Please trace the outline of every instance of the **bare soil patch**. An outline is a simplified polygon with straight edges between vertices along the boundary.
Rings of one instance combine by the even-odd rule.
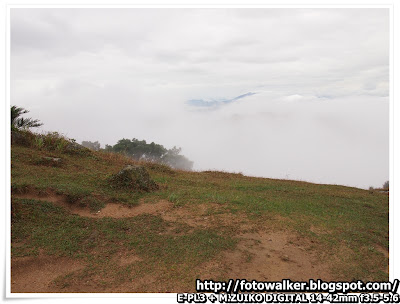
[[[279,281],[283,279],[289,279],[299,281],[306,281],[312,279],[332,280],[334,277],[330,271],[330,264],[326,263],[327,259],[320,259],[314,250],[310,249],[310,242],[290,232],[281,230],[279,231],[265,231],[242,233],[238,235],[240,240],[235,250],[224,252],[220,258],[208,262],[202,265],[202,270],[199,277],[204,280],[212,278],[217,279],[241,279],[265,281]]]
[[[143,214],[159,214],[168,210],[174,206],[171,202],[165,200],[161,200],[156,203],[145,203],[147,204],[142,203],[137,206],[131,207],[127,207],[127,206],[114,203],[108,203],[105,208],[104,208],[97,213],[91,215],[91,217],[106,217],[121,218],[132,217]]]
[[[108,203],[104,208],[99,211],[94,213],[88,208],[79,206],[79,203],[68,203],[64,195],[59,195],[52,193],[45,195],[40,195],[32,193],[28,193],[24,194],[14,194],[14,196],[18,198],[39,200],[42,201],[51,202],[66,209],[69,213],[81,216],[95,218],[109,217],[116,218],[124,218],[137,216],[143,214],[158,214],[166,211],[173,207],[172,203],[165,200],[161,200],[156,203],[142,203],[136,206],[132,206],[132,207],[115,203]]]
[[[138,262],[142,261],[142,258],[132,253],[128,253],[118,252],[113,258],[118,264],[120,266],[125,266]]]
[[[177,207],[172,209],[167,212],[160,214],[165,221],[183,223],[195,228],[210,228],[217,227],[222,228],[231,227],[235,227],[245,231],[250,230],[254,228],[254,224],[249,221],[247,217],[241,214],[232,214],[225,210],[221,205],[209,203],[207,204],[201,204],[189,206]]]
[[[225,253],[226,269],[226,273],[229,278],[242,278],[273,281],[280,280],[286,278],[298,281],[304,281],[312,278],[316,279],[331,280],[332,276],[329,270],[329,266],[326,262],[326,259],[322,260],[309,248],[307,240],[286,231],[281,231],[269,232],[261,231],[257,233],[246,233],[239,235],[241,240],[235,250],[230,252]]]
[[[327,263],[329,258],[321,259],[311,247],[315,244],[295,233],[284,230],[275,222],[286,222],[288,218],[271,218],[262,224],[249,220],[246,216],[224,212],[219,213],[221,206],[217,204],[212,204],[213,212],[209,213],[210,204],[187,207],[175,208],[161,215],[165,220],[173,222],[182,222],[194,228],[233,227],[232,231],[238,235],[239,243],[234,251],[225,252],[222,256],[202,265],[200,277],[204,279],[216,278],[217,275],[227,278],[242,278],[273,281],[288,278],[294,280],[307,280],[314,278],[329,280],[333,278],[329,270],[332,265]],[[322,234],[326,231],[317,231]]]
[[[382,246],[377,245],[376,248],[376,250],[384,255],[386,259],[389,259],[389,252],[387,248],[383,248]]]
[[[83,268],[83,264],[79,261],[65,257],[57,257],[40,254],[38,257],[13,257],[11,260],[11,293],[37,293],[60,292],[57,287],[51,283],[60,276],[63,276],[74,272]]]

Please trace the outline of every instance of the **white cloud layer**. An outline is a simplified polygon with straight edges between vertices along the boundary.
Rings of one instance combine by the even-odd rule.
[[[168,147],[181,146],[185,155],[195,162],[195,169],[213,169],[235,171],[258,176],[297,179],[321,183],[335,183],[360,187],[381,186],[389,174],[389,11],[385,9],[20,9],[12,8],[11,13],[11,103],[29,109],[31,116],[44,122],[44,130],[57,130],[78,140],[98,140],[103,144],[115,144],[118,139],[133,137],[157,142]],[[187,100],[229,100],[249,92],[257,93],[209,110],[187,105]]]

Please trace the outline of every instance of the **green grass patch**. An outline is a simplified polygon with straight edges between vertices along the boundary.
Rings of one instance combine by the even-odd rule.
[[[97,219],[80,217],[75,215],[68,214],[64,209],[47,202],[24,199],[13,199],[12,206],[13,211],[12,232],[12,256],[23,256],[36,255],[42,248],[48,255],[67,256],[84,259],[89,265],[86,270],[85,277],[95,276],[94,273],[104,272],[104,278],[120,278],[121,271],[126,272],[125,278],[129,278],[131,274],[140,271],[140,267],[127,267],[123,269],[115,264],[112,260],[113,255],[121,251],[131,251],[147,262],[142,265],[154,264],[164,268],[173,269],[184,265],[192,270],[192,275],[195,276],[195,268],[200,264],[214,257],[221,251],[233,248],[237,241],[228,235],[222,235],[217,231],[209,229],[199,229],[179,235],[166,233],[167,229],[172,223],[164,221],[161,217],[152,215],[142,215],[132,218],[121,219],[105,218]],[[188,226],[180,224],[176,227],[182,231],[190,231]],[[62,279],[62,285],[68,285],[68,277]]]
[[[121,155],[92,151],[86,155],[67,153],[62,149],[47,150],[24,145],[13,145],[11,153],[12,171],[12,194],[24,194],[33,189],[44,192],[50,189],[67,197],[69,202],[84,204],[94,211],[101,209],[104,203],[111,201],[132,206],[137,205],[139,201],[154,202],[164,199],[173,202],[176,207],[192,207],[201,204],[206,206],[206,215],[212,215],[222,211],[244,215],[258,225],[261,220],[280,218],[274,224],[293,231],[321,245],[325,254],[336,254],[337,246],[343,246],[349,250],[348,259],[344,259],[341,269],[349,269],[360,277],[377,279],[382,278],[382,273],[373,269],[365,260],[383,266],[387,261],[376,248],[389,248],[389,218],[388,194],[335,185],[320,185],[304,182],[247,177],[242,175],[216,171],[198,172],[175,171],[166,166],[157,164],[142,164],[148,171],[150,178],[160,185],[159,189],[151,192],[137,191],[130,189],[109,187],[107,181],[111,174],[117,173],[128,164],[138,164]],[[159,217],[149,215],[126,219],[89,219],[67,214],[61,209],[50,204],[13,199],[13,213],[12,240],[19,246],[13,246],[13,255],[19,256],[36,254],[41,247],[49,253],[108,260],[102,253],[96,258],[88,252],[88,248],[113,255],[111,248],[127,248],[152,261],[160,268],[181,264],[189,268],[210,258],[215,254],[234,245],[234,241],[224,229],[208,230],[195,230],[186,234],[170,235],[165,232],[170,224]],[[63,162],[62,167],[36,165],[33,161],[44,156],[59,157]],[[142,265],[131,273],[137,273],[146,266]],[[343,271],[342,275],[348,278],[350,274]],[[179,231],[186,231],[181,226]],[[93,262],[95,268],[100,266]]]

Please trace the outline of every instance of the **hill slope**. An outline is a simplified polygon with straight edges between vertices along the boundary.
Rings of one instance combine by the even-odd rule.
[[[334,185],[320,185],[302,182],[249,177],[223,172],[194,172],[176,171],[162,165],[147,163],[139,164],[120,155],[85,150],[72,152],[59,146],[35,145],[31,143],[15,144],[11,148],[12,176],[12,292],[195,292],[195,278],[222,280],[241,278],[273,281],[282,279],[305,280],[316,278],[327,280],[388,280],[388,194]],[[127,164],[144,166],[159,187],[157,191],[141,192],[109,186],[110,175],[118,173]]]

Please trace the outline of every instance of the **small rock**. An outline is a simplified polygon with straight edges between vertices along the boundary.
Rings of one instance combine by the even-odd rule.
[[[289,261],[290,260],[288,256],[287,255],[283,255],[282,257],[281,255],[281,259],[284,261]]]
[[[61,158],[46,157],[43,157],[43,159],[50,161],[57,162],[61,162]]]
[[[48,156],[44,156],[37,159],[33,160],[33,162],[35,165],[46,166],[54,167],[58,167],[62,166],[63,162],[61,158],[50,157]]]

